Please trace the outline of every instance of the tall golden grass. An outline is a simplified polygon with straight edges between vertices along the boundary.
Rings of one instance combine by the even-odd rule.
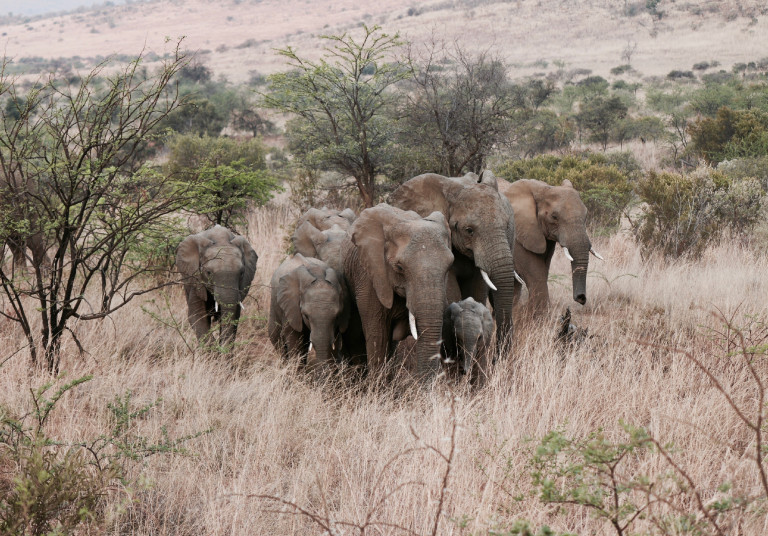
[[[158,438],[164,426],[172,438],[211,429],[186,445],[190,455],[157,455],[134,467],[132,477],[142,474],[141,485],[111,492],[107,534],[184,535],[325,534],[317,520],[330,520],[338,534],[352,534],[368,520],[367,534],[431,534],[448,464],[437,452],[448,455],[453,432],[456,442],[439,514],[437,534],[487,534],[489,528],[520,519],[582,534],[612,534],[610,527],[576,508],[563,514],[531,497],[526,438],[538,439],[557,426],[578,437],[601,428],[610,440],[622,437],[619,419],[649,429],[659,440],[676,444],[675,458],[709,498],[724,480],[748,494],[760,491],[751,451],[754,440],[717,389],[689,359],[666,348],[686,349],[713,370],[739,404],[754,404],[755,387],[744,366],[709,335],[720,323],[711,313],[718,310],[740,322],[748,313],[768,318],[768,256],[725,242],[695,261],[671,263],[642,259],[631,238],[623,234],[594,240],[607,261],[590,264],[587,306],[572,302],[567,260],[558,252],[553,260],[552,315],[540,321],[518,320],[515,341],[496,366],[489,384],[477,392],[443,379],[429,389],[344,381],[316,381],[279,359],[264,334],[269,302],[268,281],[286,251],[283,230],[296,215],[277,202],[251,214],[247,234],[259,254],[259,265],[238,336],[238,346],[231,358],[196,353],[180,287],[131,304],[104,321],[74,326],[87,354],[81,355],[72,341],[65,343],[62,367],[70,378],[93,373],[94,379],[70,392],[59,402],[47,432],[63,442],[79,442],[105,432],[109,426],[107,403],[130,390],[137,405],[163,398],[158,407],[135,423],[139,434]],[[0,405],[22,412],[30,409],[29,391],[51,379],[41,371],[32,369],[23,351],[0,367]],[[579,347],[565,348],[555,341],[557,315],[570,305],[577,325],[588,328],[593,337]],[[644,456],[632,461],[632,471],[654,473],[670,469],[659,456]],[[0,323],[0,344],[9,355],[22,339],[12,324]],[[768,516],[755,512],[741,528],[743,534],[768,534]],[[179,330],[154,320],[148,310],[170,321],[180,321]],[[768,368],[759,362],[764,379]]]

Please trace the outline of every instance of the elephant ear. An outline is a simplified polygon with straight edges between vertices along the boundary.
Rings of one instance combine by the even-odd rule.
[[[527,250],[537,254],[544,254],[546,250],[546,238],[540,229],[537,214],[537,205],[532,191],[529,184],[519,181],[512,185],[507,196],[509,200],[514,214],[515,236],[516,240]]]
[[[479,178],[478,183],[488,185],[492,187],[498,192],[498,184],[497,180],[495,176],[491,170],[486,170],[481,173]]]
[[[176,261],[177,268],[184,277],[184,285],[186,289],[191,286],[199,298],[204,301],[207,299],[207,292],[199,277],[199,273],[201,266],[201,257],[206,248],[215,243],[199,234],[195,234],[189,236],[182,241],[177,248]]]
[[[443,213],[438,211],[434,211],[426,217],[424,219],[438,224],[444,227],[448,237],[450,243],[450,229],[447,221]]]
[[[340,216],[345,219],[349,222],[350,226],[355,222],[356,216],[355,212],[351,209],[347,208],[345,209],[339,213],[339,217]]]
[[[299,226],[295,231],[292,237],[292,241],[296,252],[306,257],[310,257],[317,258],[318,255],[316,245],[323,242],[325,237],[317,228],[308,221],[306,221]]]
[[[449,199],[455,198],[461,190],[465,187],[465,183],[435,174],[424,174],[413,178],[402,184],[390,197],[390,204],[404,210],[413,210],[423,217],[435,211],[442,212],[448,219],[450,212],[450,204]]]
[[[385,245],[384,228],[385,222],[382,218],[382,209],[375,207],[363,212],[354,223],[351,241],[359,249],[361,260],[370,277],[373,287],[380,302],[386,309],[391,309],[394,297],[387,268],[388,264],[385,257]]]
[[[505,195],[500,194],[502,204],[507,215],[508,221],[506,231],[506,236],[513,254],[514,254],[514,241],[516,237],[516,223],[515,218],[516,216],[510,202]]]
[[[562,186],[572,188],[573,190],[573,186],[570,180],[568,179],[564,179],[562,183]]]
[[[244,265],[239,284],[240,286],[240,301],[244,300],[248,293],[250,285],[255,275],[258,258],[258,256],[248,241],[242,236],[237,235],[229,242],[240,249],[243,254],[243,261]]]
[[[303,331],[303,319],[301,313],[301,295],[302,281],[308,277],[312,277],[305,266],[300,266],[280,278],[277,293],[277,302],[285,318],[293,330],[297,332]]]

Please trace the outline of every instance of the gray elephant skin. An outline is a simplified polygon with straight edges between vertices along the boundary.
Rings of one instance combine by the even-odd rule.
[[[341,246],[347,235],[347,231],[335,223],[328,229],[320,231],[309,221],[305,221],[294,232],[292,239],[295,251],[305,257],[311,257],[319,259],[325,262],[338,273],[342,274]]]
[[[559,243],[571,263],[573,299],[582,305],[587,302],[586,279],[590,252],[602,259],[593,249],[586,228],[587,209],[569,180],[564,180],[561,186],[552,186],[542,181],[525,179],[510,183],[502,179],[499,183],[500,190],[508,199],[513,208],[517,234],[513,243],[516,270],[524,281],[529,291],[529,306],[535,314],[545,312],[549,306],[548,277],[552,257]]]
[[[515,230],[515,221],[509,201],[499,193],[496,179],[490,171],[485,171],[481,176],[471,173],[459,178],[450,178],[435,174],[423,174],[406,181],[390,196],[390,203],[402,209],[413,210],[424,216],[433,211],[442,212],[450,227],[452,247],[455,260],[452,270],[459,295],[453,289],[449,289],[451,301],[471,297],[484,304],[491,284],[495,289],[493,303],[498,335],[511,336],[513,328],[512,310],[515,285],[513,252],[509,245],[514,242]]]
[[[340,357],[341,335],[348,329],[350,310],[350,299],[338,273],[320,260],[297,254],[283,261],[271,278],[271,301],[268,328],[270,340],[276,349],[286,358],[297,355],[312,369],[329,366]],[[310,345],[315,349],[314,356],[310,356]]]
[[[210,335],[211,321],[220,320],[219,346],[230,349],[234,342],[243,301],[247,295],[256,270],[258,256],[246,239],[219,225],[207,230],[188,236],[178,245],[176,260],[178,270],[182,274],[188,309],[188,319],[200,341],[205,341]]]
[[[348,208],[340,211],[338,211],[324,207],[322,208],[310,208],[298,219],[296,227],[297,229],[307,221],[313,226],[320,231],[331,229],[334,225],[338,225],[342,230],[348,230],[356,218],[354,211]]]
[[[381,372],[387,359],[392,356],[395,342],[404,339],[410,331],[416,340],[416,374],[421,380],[430,381],[439,373],[439,357],[443,315],[447,303],[446,294],[447,273],[453,261],[447,223],[441,212],[433,212],[424,218],[412,211],[404,211],[386,204],[380,204],[362,212],[353,225],[342,247],[344,274],[351,290],[362,322],[369,373],[376,374]]]
[[[443,322],[443,357],[447,367],[458,367],[460,374],[469,374],[472,381],[479,385],[484,384],[489,374],[489,365],[493,327],[493,320],[487,307],[470,297],[460,301],[451,303],[445,311]]]

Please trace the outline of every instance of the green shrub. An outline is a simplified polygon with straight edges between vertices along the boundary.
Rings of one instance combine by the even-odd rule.
[[[729,160],[724,160],[717,165],[717,170],[723,173],[731,179],[736,179],[755,178],[760,181],[763,190],[768,191],[768,154],[762,156],[746,157]]]
[[[522,179],[535,179],[557,186],[568,178],[579,193],[589,212],[590,226],[594,228],[610,228],[618,226],[621,215],[631,199],[632,189],[630,179],[640,172],[640,167],[629,153],[602,154],[586,153],[582,155],[575,154],[563,156],[541,155],[531,159],[507,161],[494,170],[499,176],[511,181]]]
[[[633,223],[633,233],[646,254],[657,250],[670,259],[688,256],[698,256],[711,244],[717,241],[726,229],[736,235],[747,236],[759,221],[765,194],[756,178],[732,179],[722,172],[706,167],[702,167],[689,174],[681,174],[651,171],[647,178],[639,182],[636,190],[642,201],[646,203],[643,215]]]
[[[229,138],[198,137],[194,135],[178,135],[171,140],[167,171],[183,184],[192,187],[192,193],[195,200],[187,209],[206,218],[212,223],[233,227],[244,222],[245,211],[249,204],[263,205],[271,199],[274,191],[281,190],[278,182],[266,168],[265,151],[258,140],[239,141]]]
[[[687,128],[691,138],[691,150],[700,155],[710,164],[715,164],[723,160],[737,158],[763,157],[768,153],[768,113],[757,110],[738,111],[727,107],[722,107],[718,110],[715,118],[703,118],[693,123]]]

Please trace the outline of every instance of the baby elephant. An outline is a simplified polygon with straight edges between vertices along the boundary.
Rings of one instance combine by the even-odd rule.
[[[297,253],[283,262],[276,270],[271,281],[271,304],[268,328],[270,339],[276,349],[285,357],[298,355],[311,368],[332,364],[340,351],[340,334],[347,330],[350,312],[350,301],[337,273],[324,262],[313,258],[307,258]],[[314,359],[308,356],[313,346],[315,350]]]
[[[461,374],[471,374],[471,379],[481,385],[485,382],[488,372],[489,353],[491,346],[491,338],[493,327],[493,320],[490,312],[486,306],[469,297],[461,301],[451,303],[445,311],[443,321],[443,350],[445,363],[456,363]]]

